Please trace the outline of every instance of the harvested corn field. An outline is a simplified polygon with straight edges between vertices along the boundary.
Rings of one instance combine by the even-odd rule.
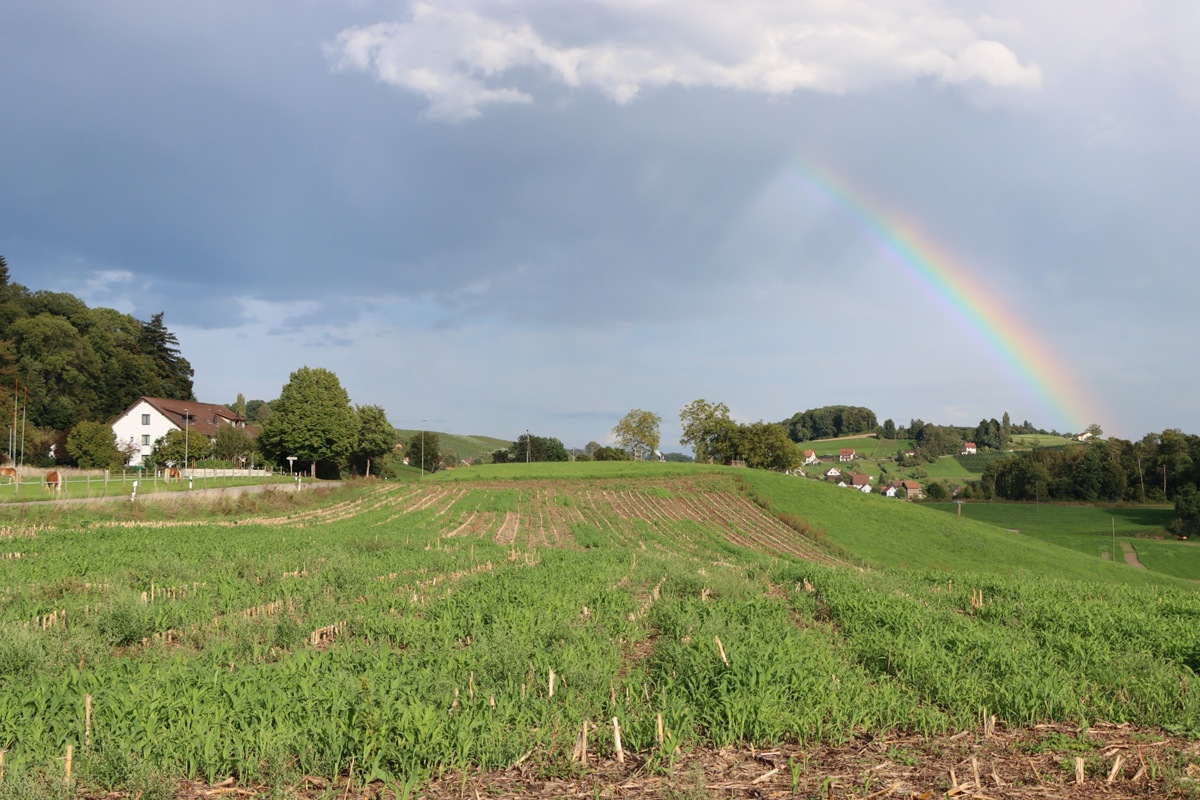
[[[147,509],[112,508],[106,518],[66,516],[20,523],[29,535],[0,540],[0,737],[5,785],[23,797],[71,790],[88,796],[218,795],[439,797],[536,795],[909,798],[927,793],[1020,798],[1037,789],[1068,798],[1098,787],[1115,797],[1185,795],[1200,704],[1193,690],[1199,604],[1193,591],[1169,587],[1117,588],[1053,580],[851,568],[796,519],[783,520],[745,491],[735,475],[698,470],[694,476],[448,481],[354,487],[312,504],[232,515],[226,507],[186,519],[144,519]]]

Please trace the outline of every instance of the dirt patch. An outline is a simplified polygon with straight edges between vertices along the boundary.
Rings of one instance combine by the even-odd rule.
[[[823,800],[931,800],[945,798],[985,800],[1074,800],[1152,798],[1170,800],[1196,797],[1200,760],[1196,742],[1162,735],[1161,731],[1103,724],[1083,731],[1064,725],[1042,725],[1031,728],[965,731],[941,737],[898,735],[858,738],[840,745],[789,746],[762,750],[747,749],[697,750],[654,764],[627,752],[624,763],[591,755],[586,766],[577,762],[546,763],[533,753],[511,768],[486,772],[446,773],[426,785],[414,795],[432,800],[462,800],[466,798],[616,798],[627,800],[703,800],[707,798],[819,798]],[[332,797],[395,800],[394,791],[378,782],[366,785],[308,777],[291,791],[307,800]],[[267,788],[235,787],[230,781],[213,786],[194,781],[180,786],[179,800],[267,794]]]
[[[1200,769],[1196,743],[1122,726],[1099,726],[1083,732],[1067,726],[1039,726],[1011,731],[976,731],[935,738],[916,736],[865,737],[839,746],[786,747],[760,751],[737,749],[699,751],[679,756],[669,769],[653,769],[645,761],[627,756],[625,765],[609,760],[574,767],[574,774],[548,776],[529,766],[479,774],[446,776],[430,784],[421,795],[439,800],[479,797],[732,798],[930,799],[947,797],[1010,800],[1029,798],[1184,798],[1193,796],[1187,787]],[[1082,759],[1082,776],[1077,772],[1076,759]]]
[[[1130,543],[1126,542],[1122,542],[1121,544],[1125,562],[1130,566],[1141,569],[1146,569],[1145,565],[1139,560],[1136,551]]]

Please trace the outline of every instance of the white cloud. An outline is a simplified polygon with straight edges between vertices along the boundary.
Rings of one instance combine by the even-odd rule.
[[[994,88],[1017,90],[1040,89],[1042,78],[1038,65],[1024,62],[1003,42],[984,36],[980,27],[996,34],[1004,32],[993,20],[968,21],[936,0],[915,0],[880,8],[864,2],[796,6],[761,0],[734,8],[724,2],[654,3],[590,0],[573,5],[569,19],[557,5],[549,11],[531,1],[505,4],[415,5],[409,20],[345,29],[327,49],[338,68],[366,71],[381,81],[427,98],[429,118],[457,121],[479,116],[487,105],[532,103],[538,78],[568,87],[597,89],[618,103],[628,103],[646,88],[674,86],[785,95],[801,90],[841,93],[926,78],[952,85],[977,83]]]

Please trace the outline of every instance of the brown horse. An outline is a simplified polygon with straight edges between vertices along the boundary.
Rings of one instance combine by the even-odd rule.
[[[45,485],[47,490],[56,493],[61,493],[63,480],[61,473],[57,469],[47,473],[45,477]]]
[[[164,470],[164,481],[168,483],[172,480],[181,480],[181,473],[179,469],[173,467],[169,467]]]
[[[0,467],[0,477],[10,477],[12,484],[20,484],[20,476],[15,467]]]

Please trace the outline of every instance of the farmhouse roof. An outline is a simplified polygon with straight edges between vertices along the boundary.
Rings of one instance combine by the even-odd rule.
[[[840,455],[846,456],[847,455],[852,456],[855,454],[855,450],[852,448],[843,448],[839,450]]]
[[[120,415],[125,416],[139,403],[146,402],[180,430],[187,428],[202,436],[215,436],[220,425],[233,425],[244,428],[251,436],[257,436],[257,431],[246,424],[246,418],[237,414],[224,405],[143,396]],[[189,420],[185,425],[185,412]]]
[[[964,444],[964,448],[969,448],[973,449],[977,448],[977,446],[975,442],[965,442]]]
[[[920,485],[917,481],[909,480],[903,480],[900,484],[901,488],[908,490],[919,489]]]
[[[852,486],[863,486],[869,484],[870,477],[868,474],[860,473],[854,473],[852,476]]]

